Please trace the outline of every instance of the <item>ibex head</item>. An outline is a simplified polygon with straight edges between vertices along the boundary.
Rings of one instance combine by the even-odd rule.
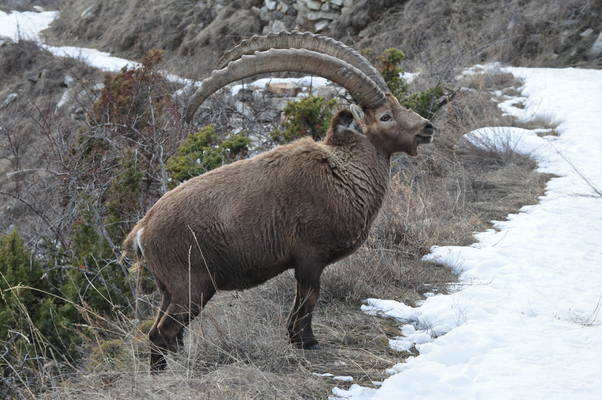
[[[430,122],[416,113],[402,106],[391,93],[385,93],[386,101],[381,105],[375,108],[370,108],[351,105],[350,110],[353,115],[355,122],[376,147],[388,154],[403,152],[413,156],[417,155],[417,149],[418,145],[432,142],[433,138],[434,128]]]
[[[389,155],[396,152],[405,152],[411,155],[417,155],[417,145],[432,142],[434,127],[430,122],[416,113],[403,107],[391,93],[379,72],[360,54],[351,48],[329,37],[309,33],[291,32],[282,32],[265,36],[255,36],[242,42],[224,55],[217,64],[220,69],[213,71],[209,78],[205,79],[190,101],[186,114],[186,120],[190,122],[196,110],[208,96],[229,83],[255,75],[273,72],[296,72],[314,74],[328,79],[347,89],[358,101],[359,105],[352,105],[350,109],[356,124],[361,130],[379,150]]]

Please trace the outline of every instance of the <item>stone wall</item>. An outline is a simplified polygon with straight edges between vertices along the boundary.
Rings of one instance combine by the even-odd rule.
[[[253,10],[266,25],[264,29],[263,33],[276,32],[295,29],[316,32],[321,32],[327,30],[333,21],[336,21],[343,13],[351,8],[356,0],[265,0],[261,7],[253,7]]]

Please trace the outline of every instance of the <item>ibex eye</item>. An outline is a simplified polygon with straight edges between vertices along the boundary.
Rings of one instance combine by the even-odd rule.
[[[391,120],[391,116],[388,114],[383,115],[380,119],[382,121],[387,121]]]

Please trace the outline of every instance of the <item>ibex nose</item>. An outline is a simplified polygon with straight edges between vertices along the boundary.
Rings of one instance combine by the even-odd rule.
[[[427,122],[420,133],[416,134],[416,140],[418,144],[423,144],[430,143],[433,141],[433,137],[435,129],[431,122]]]

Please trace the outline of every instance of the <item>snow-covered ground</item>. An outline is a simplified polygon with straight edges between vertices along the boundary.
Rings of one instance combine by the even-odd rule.
[[[489,145],[512,146],[537,158],[541,171],[559,175],[548,183],[546,193],[538,205],[523,207],[519,213],[495,224],[496,229],[475,235],[478,243],[467,247],[436,247],[427,258],[448,265],[460,274],[460,289],[452,294],[429,297],[420,307],[414,308],[389,300],[369,299],[363,309],[368,312],[400,319],[402,337],[390,341],[393,348],[405,350],[415,346],[421,354],[391,368],[392,375],[377,390],[354,385],[348,390],[334,389],[335,397],[361,400],[400,399],[602,399],[602,213],[602,109],[602,71],[570,69],[540,69],[506,68],[525,80],[523,109],[515,107],[517,99],[509,99],[500,105],[503,110],[525,120],[539,116],[561,122],[557,130],[561,136],[538,137],[535,132],[514,128],[490,128],[472,132],[470,140]],[[58,14],[54,12],[4,13],[0,11],[0,36],[7,36],[14,40],[25,38],[36,41],[56,55],[75,57],[103,70],[114,71],[137,64],[93,49],[49,46],[43,44],[40,34]],[[314,86],[323,84],[319,77],[311,80]]]
[[[363,308],[366,312],[398,318],[403,336],[391,342],[392,347],[402,350],[415,346],[421,354],[391,368],[392,375],[377,390],[354,385],[348,390],[334,389],[335,397],[359,400],[402,399],[602,399],[602,220],[602,70],[505,68],[525,81],[522,103],[525,109],[511,107],[518,99],[510,99],[501,104],[503,110],[525,120],[536,117],[559,121],[558,136],[539,137],[532,131],[515,128],[482,129],[472,133],[470,139],[477,143],[512,147],[537,158],[540,171],[559,175],[550,181],[539,204],[525,207],[505,221],[495,222],[495,229],[475,235],[478,243],[467,247],[436,247],[426,258],[449,266],[460,274],[460,289],[453,294],[428,297],[420,307],[412,308],[394,301],[370,299]]]
[[[95,49],[64,46],[51,46],[43,44],[40,32],[47,28],[60,13],[54,11],[32,12],[17,12],[7,13],[0,11],[0,36],[4,36],[16,41],[23,39],[35,41],[56,56],[64,57],[77,58],[90,65],[105,71],[118,71],[125,66],[135,66],[137,63],[124,59],[112,56],[108,53],[99,51]]]

